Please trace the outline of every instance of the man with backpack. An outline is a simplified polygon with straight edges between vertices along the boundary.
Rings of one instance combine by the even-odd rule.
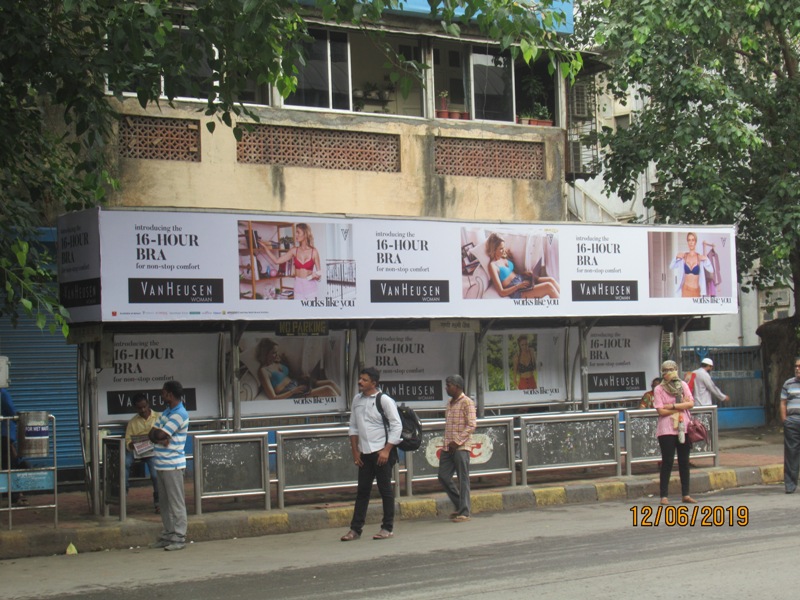
[[[463,393],[464,381],[460,375],[451,375],[446,378],[446,391],[450,397],[445,414],[445,425],[444,446],[441,451],[439,461],[438,478],[456,510],[451,515],[451,519],[454,523],[469,521],[471,512],[470,497],[469,467],[472,435],[476,427],[476,412],[474,402]],[[458,479],[458,487],[452,482],[454,472]]]
[[[703,406],[711,406],[715,398],[721,402],[729,402],[729,397],[722,392],[714,383],[710,375],[710,373],[714,366],[712,359],[708,358],[704,358],[701,362],[701,367],[692,372],[694,376],[689,384],[691,390],[695,400],[696,405]]]
[[[351,409],[349,432],[352,455],[355,465],[359,468],[357,494],[350,529],[340,541],[352,541],[360,538],[365,521],[373,483],[376,479],[383,506],[383,518],[380,531],[372,537],[377,541],[393,537],[395,502],[391,480],[394,465],[397,461],[397,452],[395,448],[401,441],[402,424],[395,401],[378,389],[380,372],[372,366],[360,370],[358,382],[359,393],[354,397]],[[376,405],[381,402],[383,415]],[[384,426],[384,414],[389,426]]]

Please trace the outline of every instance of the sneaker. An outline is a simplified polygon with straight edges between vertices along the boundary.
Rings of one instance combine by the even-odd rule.
[[[344,535],[339,539],[344,542],[358,540],[361,536],[362,535],[353,530],[350,530]]]
[[[164,548],[169,545],[173,543],[167,540],[159,540],[155,542],[150,544],[149,547],[153,549]]]
[[[175,551],[182,550],[186,547],[184,543],[177,542],[173,542],[165,546],[164,549],[166,551]]]
[[[374,540],[378,540],[389,539],[393,537],[393,532],[388,531],[383,529],[381,529],[378,533],[374,535],[372,539]]]

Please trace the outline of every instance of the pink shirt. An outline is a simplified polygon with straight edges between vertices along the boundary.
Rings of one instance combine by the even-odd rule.
[[[675,404],[676,398],[668,394],[661,384],[655,387],[653,407],[656,408],[664,408],[665,406]],[[671,415],[663,416],[659,415],[656,434],[657,436],[668,435],[677,435],[678,431],[673,424],[673,419]],[[681,402],[685,402],[689,400],[693,400],[692,394],[686,382],[681,381],[683,392],[683,398]],[[682,410],[684,422],[687,424],[690,418],[690,410]]]

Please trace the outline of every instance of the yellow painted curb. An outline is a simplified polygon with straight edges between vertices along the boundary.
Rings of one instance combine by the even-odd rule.
[[[782,465],[771,465],[767,466],[764,466],[760,468],[762,480],[764,484],[775,483],[782,483],[784,480],[784,470]]]
[[[597,495],[597,500],[602,502],[603,501],[619,499],[625,499],[627,495],[626,485],[622,482],[603,482],[595,484]]]
[[[333,527],[349,527],[352,517],[353,511],[353,507],[342,507],[340,508],[330,508],[326,509],[329,525]]]
[[[289,516],[287,512],[282,512],[275,513],[267,512],[265,513],[248,516],[248,529],[255,535],[259,535],[281,533],[285,533],[289,531]]]
[[[471,513],[492,512],[503,511],[503,499],[501,493],[483,493],[485,494],[471,495]]]
[[[726,470],[714,471],[709,472],[709,483],[711,489],[725,489],[737,487],[737,480],[735,471],[727,468]]]
[[[433,499],[417,499],[400,503],[400,512],[403,519],[412,519],[435,518],[437,515],[436,501]]]
[[[562,487],[552,487],[548,488],[539,488],[534,490],[537,506],[546,506],[566,503],[566,490]]]

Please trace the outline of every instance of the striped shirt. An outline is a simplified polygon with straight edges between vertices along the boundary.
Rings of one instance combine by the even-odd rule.
[[[474,403],[469,397],[462,393],[458,398],[449,400],[446,410],[445,418],[446,422],[445,425],[444,446],[445,450],[449,449],[450,442],[455,442],[459,449],[472,442],[472,434],[476,428],[476,411]]]
[[[185,447],[189,422],[189,416],[182,402],[173,408],[169,408],[162,413],[156,421],[153,427],[164,431],[169,437],[169,444],[165,446],[158,444],[154,444],[154,464],[156,470],[185,469],[186,465]]]
[[[800,411],[800,378],[796,377],[792,377],[784,382],[781,392],[780,400],[786,402],[787,411]]]

